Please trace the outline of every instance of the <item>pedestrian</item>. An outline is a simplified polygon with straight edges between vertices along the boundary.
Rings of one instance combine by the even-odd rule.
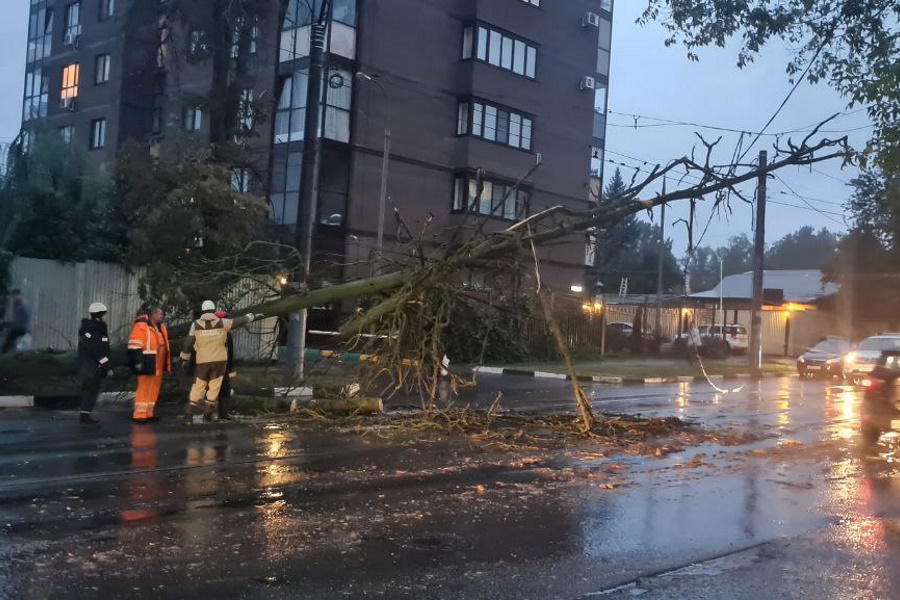
[[[89,306],[90,318],[83,319],[79,331],[78,354],[79,364],[78,371],[82,384],[81,388],[79,420],[81,424],[95,424],[99,422],[91,416],[99,394],[102,380],[112,373],[110,361],[110,346],[106,321],[108,309],[103,303],[95,302]]]
[[[146,423],[156,420],[155,407],[159,397],[164,374],[172,370],[167,328],[163,322],[164,314],[161,308],[153,306],[141,309],[134,321],[128,345],[129,354],[131,359],[132,369],[137,375],[137,387],[134,406],[133,419],[134,423]]]
[[[228,370],[228,334],[232,329],[249,324],[261,316],[250,314],[234,319],[216,317],[216,303],[207,300],[203,302],[200,317],[192,324],[180,358],[184,362],[191,360],[191,353],[195,352],[195,379],[190,392],[189,402],[185,416],[185,423],[192,423],[194,415],[203,414],[204,421],[212,421],[216,403],[220,395],[224,377]]]
[[[2,348],[2,353],[5,354],[16,349],[19,340],[31,332],[31,315],[29,306],[25,302],[20,289],[15,289],[11,291],[12,305],[12,317],[9,324],[10,328],[8,332]]]
[[[227,359],[226,374],[223,380],[217,404],[218,418],[224,420],[230,420],[230,400],[232,393],[232,380],[236,377],[237,373],[234,369],[234,345],[232,331],[227,334],[226,348],[227,352]],[[227,319],[229,314],[225,311],[218,311],[214,314],[220,319]]]
[[[702,346],[702,340],[699,329],[694,321],[691,321],[687,342],[688,358],[691,365],[694,365],[698,359],[700,350]]]

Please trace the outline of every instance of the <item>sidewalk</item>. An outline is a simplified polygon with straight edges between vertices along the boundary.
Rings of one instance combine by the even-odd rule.
[[[691,365],[684,359],[616,359],[585,361],[573,361],[578,380],[597,383],[618,384],[645,384],[705,381],[706,377],[698,365]],[[515,375],[555,379],[569,379],[563,361],[547,361],[498,366],[474,366],[473,371],[481,373]],[[751,371],[746,357],[738,357],[725,360],[704,360],[703,365],[711,380],[751,379]],[[764,363],[761,374],[762,378],[792,376],[797,374],[793,359],[771,359]]]

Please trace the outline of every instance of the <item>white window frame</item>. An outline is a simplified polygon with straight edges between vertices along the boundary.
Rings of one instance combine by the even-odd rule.
[[[95,73],[94,84],[99,85],[107,83],[110,81],[111,67],[111,55],[108,53],[104,54],[100,54],[95,56]]]
[[[106,134],[107,122],[106,118],[99,118],[91,121],[91,127],[90,150],[96,150],[105,148],[106,144]]]

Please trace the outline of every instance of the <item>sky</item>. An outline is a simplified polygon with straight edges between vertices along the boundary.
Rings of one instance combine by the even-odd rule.
[[[758,132],[786,96],[791,86],[784,71],[789,54],[778,44],[764,49],[762,57],[752,66],[741,70],[736,67],[736,48],[701,50],[699,62],[689,62],[682,47],[664,48],[665,31],[658,25],[639,27],[635,22],[644,3],[633,0],[618,0],[615,9],[609,105],[607,159],[627,166],[606,163],[607,178],[619,165],[628,181],[636,169],[647,169],[642,160],[651,165],[689,154],[696,142],[695,130],[712,139],[722,135],[720,159],[728,161],[740,135],[699,128],[669,125],[653,119],[661,119]],[[842,169],[838,163],[820,163],[811,172],[809,168],[790,168],[779,173],[783,181],[771,180],[766,229],[769,243],[805,225],[843,232],[846,228],[842,207],[850,192],[846,184],[857,172],[853,169]],[[3,0],[0,39],[6,40],[0,59],[0,77],[6,84],[6,93],[0,96],[0,143],[9,143],[19,131],[29,0]],[[847,113],[847,102],[826,86],[802,85],[767,131],[774,133],[798,129],[837,113]],[[715,246],[725,243],[730,236],[752,232],[752,208],[736,199],[730,215],[714,219],[700,244]],[[841,116],[828,127],[832,130],[862,129],[846,133],[857,147],[864,144],[871,129],[864,112]],[[673,205],[667,212],[667,234],[673,239],[676,255],[683,256],[687,243],[686,227],[674,222],[687,217],[686,207]],[[747,156],[755,158],[761,148],[771,150],[775,138],[765,135]],[[698,210],[698,222],[705,226],[710,214],[702,205]],[[636,130],[633,115],[639,115]]]
[[[689,62],[682,46],[664,47],[665,30],[655,23],[644,27],[635,24],[646,2],[620,0],[615,4],[609,98],[606,179],[620,166],[627,183],[637,169],[649,170],[653,165],[690,154],[698,142],[695,132],[700,132],[709,142],[722,136],[718,164],[729,163],[741,134],[664,123],[658,119],[755,132],[763,127],[793,87],[784,71],[790,55],[780,41],[764,48],[761,57],[749,68],[737,69],[737,46],[700,50],[700,62]],[[766,227],[766,239],[769,244],[805,225],[842,232],[847,230],[842,206],[851,193],[846,184],[859,172],[855,168],[842,168],[839,160],[808,167],[790,167],[778,172],[781,179],[769,179]],[[825,129],[845,131],[854,147],[863,147],[873,129],[864,111],[847,110],[848,102],[824,84],[812,86],[804,82],[766,132],[778,133],[800,129],[838,113],[845,113]],[[714,218],[700,244],[716,247],[725,243],[730,236],[746,233],[752,237],[753,207],[736,198],[731,204],[732,214]],[[666,217],[667,237],[671,237],[676,255],[683,256],[687,245],[687,228],[675,221],[689,217],[686,203],[669,205]],[[767,149],[771,160],[775,137],[763,136],[746,156],[756,160],[759,150]],[[712,211],[698,205],[695,244]],[[741,188],[752,198],[754,184]],[[828,137],[841,137],[845,133],[831,133]],[[634,115],[639,115],[636,129]]]

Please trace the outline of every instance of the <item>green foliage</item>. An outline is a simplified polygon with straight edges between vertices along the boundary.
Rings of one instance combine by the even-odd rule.
[[[855,191],[847,207],[854,220],[854,228],[839,242],[834,256],[825,269],[826,280],[841,284],[840,294],[850,308],[854,320],[879,319],[896,323],[900,314],[900,234],[900,180],[895,177],[887,177],[878,172],[868,171],[852,182]]]
[[[648,0],[648,6],[640,22],[659,21],[671,32],[665,45],[684,44],[690,60],[698,60],[697,49],[709,45],[724,46],[730,39],[740,38],[742,46],[738,56],[738,66],[743,67],[752,62],[766,44],[777,39],[795,50],[787,67],[788,77],[796,78],[807,69],[810,82],[826,81],[849,101],[849,106],[864,105],[876,127],[863,161],[871,158],[882,167],[890,170],[900,168],[900,44],[897,37],[897,24],[900,19],[900,4],[894,0],[853,0],[837,2],[833,0],[746,0],[738,1]]]
[[[263,199],[235,193],[230,186],[230,171],[212,161],[207,151],[199,150],[156,158],[143,148],[132,146],[120,155],[116,173],[116,188],[123,214],[128,215],[130,246],[125,260],[132,267],[144,267],[142,297],[162,303],[171,310],[188,312],[205,298],[218,298],[225,288],[245,274],[246,247],[262,233],[268,206]]]
[[[519,298],[502,298],[490,304],[472,301],[455,302],[445,334],[445,346],[447,354],[454,363],[485,364],[505,364],[525,361],[534,357],[534,352],[523,332],[527,329],[534,308],[529,301]],[[547,337],[542,326],[538,334],[542,339]],[[549,339],[544,342],[549,345]]]
[[[616,248],[612,258],[603,262],[602,266],[601,279],[607,292],[618,291],[621,279],[627,277],[629,293],[640,294],[651,294],[657,292],[657,278],[659,254],[663,252],[663,288],[665,292],[674,292],[682,285],[682,273],[677,261],[672,252],[672,241],[667,239],[660,247],[660,227],[641,221],[635,221],[629,228],[628,236],[634,236],[630,239],[622,239]]]
[[[110,260],[120,255],[124,241],[114,225],[115,213],[110,182],[87,166],[84,155],[56,134],[32,134],[30,147],[26,153],[20,146],[14,148],[9,172],[0,191],[0,204],[3,221],[3,247],[14,254],[31,257],[64,261]]]
[[[838,244],[838,236],[825,229],[821,229],[817,232],[810,226],[804,226],[794,233],[788,234],[773,244],[766,253],[765,260],[765,269],[822,269],[832,260]]]

